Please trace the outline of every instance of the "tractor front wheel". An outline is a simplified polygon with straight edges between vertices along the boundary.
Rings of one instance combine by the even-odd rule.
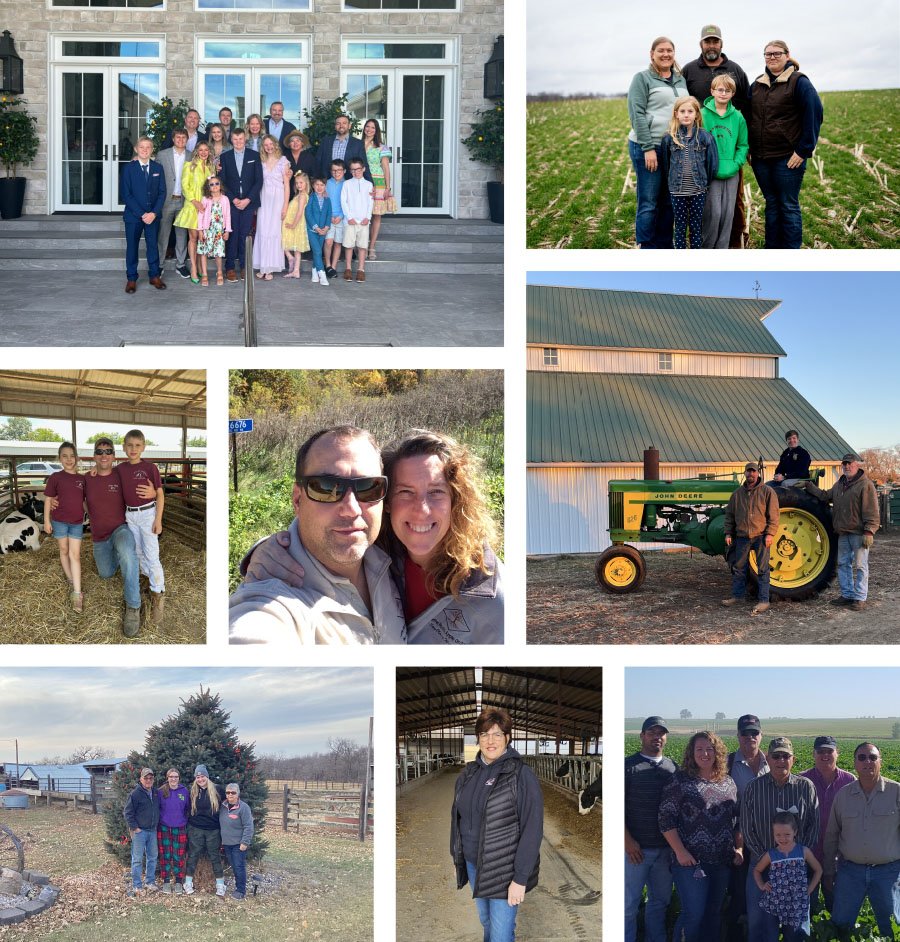
[[[643,582],[646,574],[645,562],[641,553],[629,545],[614,545],[602,553],[595,566],[595,574],[598,582],[609,592],[615,594],[626,594],[637,590]]]

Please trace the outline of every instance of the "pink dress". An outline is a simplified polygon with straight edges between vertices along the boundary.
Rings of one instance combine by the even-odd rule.
[[[253,267],[264,273],[280,271],[284,270],[284,254],[282,244],[282,222],[281,213],[284,203],[284,172],[288,162],[285,157],[280,157],[271,172],[263,162],[263,183],[260,206],[258,212],[253,254]]]

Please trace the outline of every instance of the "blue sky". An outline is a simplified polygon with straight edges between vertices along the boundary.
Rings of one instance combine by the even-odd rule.
[[[0,701],[3,705],[0,744],[0,758],[14,758],[14,744],[7,739],[18,738],[20,760],[35,762],[45,755],[67,755],[80,746],[90,745],[112,749],[118,758],[144,745],[146,729],[178,711],[180,702],[203,688],[219,694],[242,741],[255,741],[258,754],[283,752],[288,756],[328,751],[328,737],[349,738],[365,746],[373,707],[373,671],[368,668],[116,668],[68,669],[46,668],[3,669],[0,673]]]
[[[819,0],[815,3],[747,4],[727,3],[711,4],[697,0],[643,0],[639,5],[602,0],[565,0],[564,4],[545,0],[527,0],[527,93],[552,92],[568,93],[589,92],[612,94],[626,93],[633,75],[648,65],[651,41],[662,34],[674,41],[677,61],[682,65],[699,56],[699,39],[701,27],[712,22],[722,29],[724,53],[743,68],[751,80],[763,71],[763,47],[772,39],[784,40],[803,70],[819,91],[891,88],[900,86],[896,52],[900,38],[900,18],[896,0],[867,0],[862,8],[840,0]]]
[[[754,298],[754,281],[760,282],[759,298],[780,299],[783,304],[763,322],[788,355],[780,361],[780,373],[818,410],[857,451],[870,447],[891,447],[900,444],[900,402],[896,394],[897,355],[900,348],[900,318],[898,312],[900,273],[883,272],[871,273],[803,273],[766,271],[757,273],[732,272],[672,273],[528,272],[527,283]]]
[[[76,426],[78,438],[77,444],[80,448],[88,446],[86,440],[94,434],[102,432],[118,432],[123,435],[135,426],[111,422],[85,422],[79,421]],[[181,428],[143,425],[140,429],[161,448],[170,449],[179,449],[181,444]],[[68,440],[71,434],[71,424],[69,420],[61,420],[25,417],[30,418],[33,428],[48,428],[56,432]],[[199,436],[207,437],[207,431],[188,428],[188,438]],[[9,421],[10,416],[0,416],[0,425]]]
[[[900,668],[784,668],[755,665],[752,657],[744,657],[748,664],[739,668],[625,668],[625,717],[658,715],[675,720],[682,709],[689,709],[696,718],[711,718],[720,710],[730,719],[755,710],[761,719],[769,716],[796,718],[854,718],[860,716],[890,717],[900,715],[896,692],[900,684]]]

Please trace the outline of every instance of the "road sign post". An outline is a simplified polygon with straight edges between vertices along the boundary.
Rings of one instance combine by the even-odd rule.
[[[237,434],[241,432],[249,432],[253,430],[253,419],[239,419],[237,420],[229,420],[229,431],[231,435],[233,462],[233,489],[236,494],[238,491],[238,468],[237,445]]]

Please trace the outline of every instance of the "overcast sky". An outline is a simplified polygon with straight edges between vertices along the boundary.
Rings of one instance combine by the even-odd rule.
[[[283,752],[288,756],[328,751],[328,737],[352,738],[361,746],[367,744],[369,719],[373,709],[373,671],[367,668],[124,668],[44,669],[3,669],[0,673],[0,760],[15,759],[15,744],[7,740],[18,738],[20,761],[35,762],[44,756],[67,755],[80,746],[98,746],[113,750],[117,758],[125,757],[132,748],[143,749],[147,728],[178,712],[180,702],[203,688],[219,694],[241,741],[256,741],[257,754]]]
[[[753,283],[758,279],[761,286],[759,298],[781,299],[782,304],[763,323],[788,354],[779,361],[779,375],[792,384],[857,451],[870,447],[891,447],[900,444],[900,410],[893,405],[896,399],[889,378],[896,375],[897,298],[900,293],[900,274],[887,272],[865,273],[843,272],[740,272],[666,273],[528,272],[528,283],[754,298]],[[893,403],[888,409],[878,405],[881,401]]]
[[[750,710],[757,710],[761,719],[771,716],[794,718],[853,718],[863,716],[888,717],[897,716],[900,711],[896,696],[900,680],[900,668],[790,668],[745,666],[738,668],[627,668],[625,672],[625,717],[642,717],[658,715],[675,721],[684,707],[699,719],[713,718],[719,710],[732,720]]]
[[[713,22],[722,29],[724,53],[743,68],[751,80],[763,71],[763,46],[774,38],[785,41],[804,72],[819,91],[890,88],[900,87],[900,67],[897,53],[900,42],[900,6],[896,0],[870,0],[856,5],[836,0],[819,0],[767,5],[756,3],[711,3],[694,0],[643,0],[639,3],[608,2],[604,0],[527,0],[527,92],[532,95],[540,92],[625,94],[635,73],[647,67],[651,42],[663,34],[675,43],[676,59],[682,65],[699,56],[699,38],[701,27]]]

